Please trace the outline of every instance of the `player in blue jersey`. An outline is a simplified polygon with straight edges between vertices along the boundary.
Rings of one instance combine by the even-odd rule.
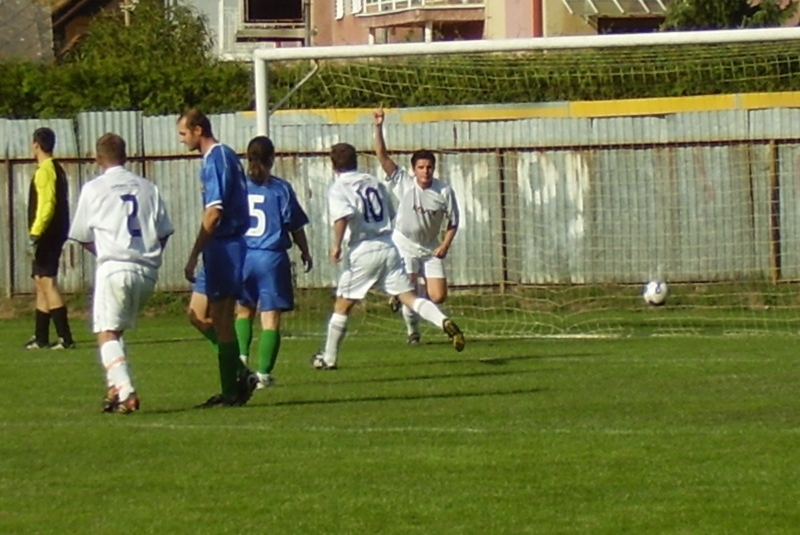
[[[186,279],[195,284],[190,305],[190,320],[216,346],[219,365],[221,392],[197,407],[204,408],[242,405],[248,401],[255,386],[256,377],[248,372],[239,359],[239,351],[234,326],[236,300],[241,290],[242,272],[246,247],[244,236],[249,227],[249,217],[246,178],[239,158],[231,148],[218,142],[214,136],[209,119],[195,108],[184,113],[178,120],[178,132],[180,140],[189,150],[197,150],[204,156],[200,175],[204,210],[199,231],[184,269]],[[196,272],[201,253],[203,260],[200,278]]]
[[[243,275],[243,289],[237,309],[236,330],[242,360],[246,363],[252,338],[252,322],[259,308],[262,330],[258,344],[256,373],[259,381],[258,388],[269,386],[273,381],[271,374],[276,362],[280,345],[280,322],[282,312],[294,310],[294,297],[290,258],[288,252],[294,242],[299,247],[306,273],[311,270],[313,263],[303,227],[309,223],[308,217],[298,202],[295,192],[289,182],[270,173],[275,159],[275,149],[271,140],[263,135],[251,139],[247,149],[247,166],[250,225],[245,237],[247,247]]]

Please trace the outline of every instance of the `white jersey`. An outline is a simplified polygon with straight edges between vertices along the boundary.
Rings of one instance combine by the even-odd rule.
[[[332,222],[344,218],[348,220],[345,238],[348,247],[352,250],[360,243],[372,240],[381,240],[390,241],[392,229],[392,222],[395,216],[395,211],[386,187],[376,178],[369,174],[354,171],[339,174],[329,188],[328,193],[328,201],[330,217]]]
[[[410,246],[416,246],[419,255],[430,255],[440,243],[439,236],[443,222],[447,221],[448,227],[459,226],[459,209],[455,195],[451,187],[445,183],[434,178],[430,187],[423,190],[417,183],[415,177],[398,166],[394,173],[386,178],[399,202],[397,219],[395,223],[395,241],[406,250]]]
[[[85,184],[81,191],[77,209],[69,234],[70,239],[83,243],[95,243],[98,266],[107,261],[128,262],[152,268],[161,267],[162,251],[161,240],[171,235],[174,230],[157,187],[151,182],[117,165],[107,169],[104,174]]]

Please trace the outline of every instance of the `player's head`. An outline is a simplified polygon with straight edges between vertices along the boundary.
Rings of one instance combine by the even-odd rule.
[[[247,172],[249,177],[254,183],[261,184],[269,180],[271,173],[271,169],[274,163],[275,157],[275,148],[273,142],[267,136],[257,136],[250,141],[247,148]]]
[[[126,150],[126,144],[123,138],[117,134],[113,133],[106,133],[100,137],[96,143],[96,162],[104,169],[116,166],[124,165],[127,159]]]
[[[32,137],[32,142],[36,151],[37,146],[40,151],[46,154],[52,154],[55,146],[56,138],[55,133],[50,128],[44,127],[40,127],[35,130]]]
[[[355,147],[346,143],[338,143],[332,146],[330,154],[331,161],[335,172],[340,173],[351,171],[355,171],[357,168],[357,153]]]
[[[432,182],[436,163],[436,158],[432,151],[423,149],[415,151],[412,155],[411,160],[413,173],[417,180],[420,186],[425,187],[429,186]]]
[[[178,132],[180,140],[189,150],[200,150],[201,140],[204,138],[213,138],[213,133],[210,121],[206,115],[194,108],[192,108],[181,115],[178,121]]]

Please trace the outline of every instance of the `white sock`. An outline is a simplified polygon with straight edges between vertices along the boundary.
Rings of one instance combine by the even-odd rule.
[[[106,371],[109,382],[117,388],[120,400],[125,400],[134,390],[131,378],[129,374],[128,366],[122,346],[117,340],[112,340],[103,344],[100,348],[101,359]]]
[[[110,376],[110,375],[107,370],[106,372],[106,376],[107,386],[109,389],[114,387],[114,383]],[[118,340],[119,344],[124,355],[125,352],[125,343],[122,337],[121,336]]]
[[[442,324],[446,318],[446,317],[438,307],[432,302],[423,298],[417,298],[413,304],[413,310],[420,316],[427,321],[433,324],[440,329],[442,328]]]
[[[404,305],[402,308],[402,314],[406,324],[407,330],[407,335],[418,334],[419,332],[419,316],[410,309]]]
[[[328,325],[327,339],[326,340],[324,361],[329,365],[335,365],[338,357],[338,350],[345,336],[347,329],[348,316],[336,313],[332,313]]]

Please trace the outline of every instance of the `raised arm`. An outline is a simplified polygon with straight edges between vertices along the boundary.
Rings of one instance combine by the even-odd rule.
[[[388,176],[392,176],[397,169],[397,165],[388,155],[383,134],[383,126],[385,115],[383,109],[381,108],[373,112],[374,124],[374,148],[379,161],[384,171]]]

